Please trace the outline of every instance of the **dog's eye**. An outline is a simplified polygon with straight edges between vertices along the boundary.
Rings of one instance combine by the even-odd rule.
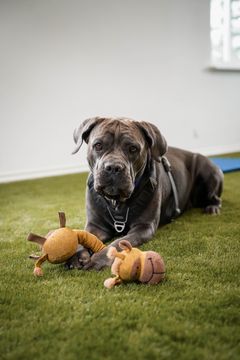
[[[130,146],[129,148],[129,152],[132,153],[136,153],[138,150],[136,146]]]
[[[97,143],[94,145],[94,149],[97,151],[101,151],[103,147],[101,143]]]

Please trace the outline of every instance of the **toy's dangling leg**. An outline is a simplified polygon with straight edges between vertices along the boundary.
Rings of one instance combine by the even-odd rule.
[[[106,247],[106,245],[104,245],[100,239],[99,239],[94,235],[84,230],[73,230],[77,233],[78,237],[78,242],[84,247],[90,249],[95,253],[100,251]]]
[[[28,241],[34,242],[38,244],[39,244],[39,245],[41,249],[46,240],[46,238],[45,238],[33,233],[30,233],[27,238]],[[33,254],[32,254],[28,257],[31,259],[32,259],[36,260],[40,258],[41,256]]]
[[[104,286],[109,289],[113,288],[115,285],[119,285],[123,282],[122,281],[119,277],[120,276],[117,276],[113,278],[109,278],[104,281]]]
[[[59,217],[60,227],[62,228],[66,226],[66,217],[64,212],[58,212]]]
[[[43,272],[41,268],[42,263],[47,260],[48,257],[47,254],[45,254],[41,256],[35,264],[34,273],[35,276],[43,276]]]
[[[31,254],[30,256],[29,254],[29,258],[33,260],[38,260],[40,257],[40,255]]]
[[[37,243],[42,247],[43,244],[45,243],[46,239],[45,237],[40,237],[42,236],[32,233],[31,232],[28,236],[27,240],[33,242]]]

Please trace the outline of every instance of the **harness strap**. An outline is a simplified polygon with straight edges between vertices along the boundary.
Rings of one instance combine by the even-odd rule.
[[[172,175],[171,165],[167,158],[164,156],[162,156],[162,163],[164,167],[165,171],[166,171],[170,181],[172,190],[173,192],[174,199],[175,205],[175,214],[174,218],[180,215],[181,213],[181,211],[179,207],[179,203],[178,194],[175,182]]]

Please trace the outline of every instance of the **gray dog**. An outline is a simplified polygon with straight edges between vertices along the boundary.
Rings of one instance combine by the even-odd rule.
[[[116,236],[121,236],[110,244],[117,247],[120,240],[127,239],[133,246],[137,247],[151,239],[160,224],[167,223],[186,210],[192,207],[200,207],[210,214],[218,214],[221,206],[220,198],[223,185],[223,174],[210,160],[202,155],[171,147],[167,147],[166,141],[156,126],[147,122],[142,121],[138,122],[127,118],[110,118],[96,117],[85,120],[74,132],[74,139],[76,147],[73,153],[78,152],[84,140],[88,145],[88,162],[91,170],[87,185],[87,221],[85,229],[99,237],[104,243]],[[111,264],[106,255],[107,248],[92,256],[85,250],[80,251],[68,261],[67,268],[75,267],[87,269],[93,268],[98,270]]]

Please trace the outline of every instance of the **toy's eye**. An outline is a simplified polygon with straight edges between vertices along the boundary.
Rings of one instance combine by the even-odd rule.
[[[132,146],[129,147],[129,152],[132,153],[132,154],[137,152],[138,150],[138,148],[137,147],[132,145]]]
[[[94,149],[98,152],[102,150],[103,148],[102,144],[99,142],[100,143],[96,143],[94,146]]]

